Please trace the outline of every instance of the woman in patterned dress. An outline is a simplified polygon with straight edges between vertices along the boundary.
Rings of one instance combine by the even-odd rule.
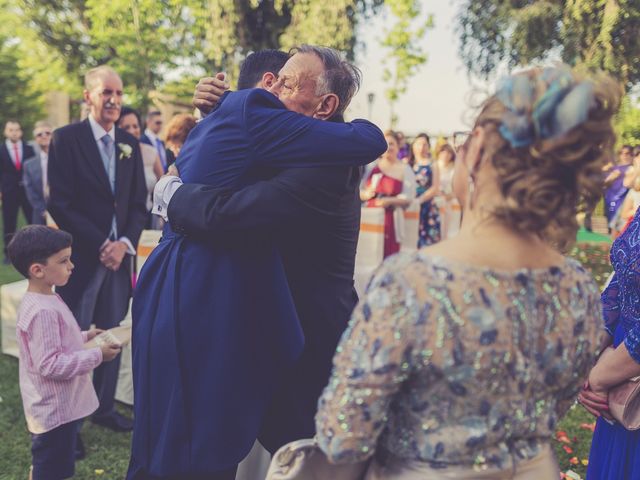
[[[427,134],[421,133],[413,141],[407,162],[414,169],[417,185],[416,198],[420,205],[419,235],[418,248],[438,242],[441,237],[440,227],[441,221],[439,210],[435,200],[440,191],[440,178],[438,166],[432,159],[430,148],[430,140]]]
[[[397,217],[403,214],[403,210],[411,204],[415,195],[415,181],[413,172],[408,166],[398,159],[398,144],[395,133],[389,130],[384,133],[388,144],[388,149],[383,155],[364,179],[364,187],[361,191],[361,200],[366,203],[366,207],[381,207],[385,209],[384,232],[384,258],[400,251],[400,240],[403,234],[402,229],[405,223]]]
[[[319,402],[316,424],[318,445],[333,463],[362,464],[365,480],[474,479],[557,480],[560,474],[551,447],[557,423],[573,402],[594,360],[600,337],[601,314],[598,289],[590,274],[576,261],[562,255],[575,241],[578,225],[575,216],[580,205],[592,206],[602,190],[601,177],[587,174],[600,169],[616,142],[611,120],[620,104],[621,88],[606,76],[586,78],[566,67],[530,69],[506,79],[484,105],[469,138],[457,156],[453,187],[465,213],[459,235],[411,254],[401,254],[388,259],[376,273],[356,308],[335,355],[333,374]]]

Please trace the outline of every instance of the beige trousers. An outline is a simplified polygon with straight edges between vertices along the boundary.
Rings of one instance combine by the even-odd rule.
[[[422,463],[413,462],[409,464],[388,465],[384,467],[375,462],[370,466],[363,480],[492,480],[558,480],[560,473],[555,458],[548,445],[542,448],[542,452],[530,460],[518,463],[514,468],[504,469],[491,468],[477,471],[468,468],[456,467],[441,469],[433,469]]]

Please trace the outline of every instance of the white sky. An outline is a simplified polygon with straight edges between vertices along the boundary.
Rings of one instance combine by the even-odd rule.
[[[411,135],[424,131],[432,135],[468,130],[474,109],[470,106],[482,98],[488,87],[484,81],[469,79],[458,53],[459,38],[456,32],[456,16],[461,0],[421,0],[423,14],[434,13],[434,29],[428,30],[422,42],[428,55],[427,63],[421,67],[418,74],[411,79],[407,93],[400,98],[396,106],[396,112],[399,118],[397,129]],[[390,126],[390,109],[384,94],[385,85],[382,80],[384,51],[379,45],[379,40],[383,35],[383,28],[386,20],[383,15],[379,15],[363,29],[361,39],[366,43],[366,51],[355,59],[363,74],[363,86],[353,101],[347,113],[349,118],[368,118],[368,104],[367,97],[370,92],[375,94],[371,120],[384,130]]]

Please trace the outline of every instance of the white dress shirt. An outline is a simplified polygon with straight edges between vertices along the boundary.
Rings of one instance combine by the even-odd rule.
[[[112,161],[115,162],[116,149],[115,136],[115,126],[112,126],[108,133],[90,114],[88,118],[94,138],[99,149],[103,152],[105,152],[103,143],[101,140],[105,135],[109,135],[112,139],[114,145]],[[131,255],[136,255],[136,252],[131,241],[126,236],[122,236],[118,239],[127,246],[127,253]],[[106,244],[108,239],[104,240]]]
[[[168,222],[167,209],[171,199],[175,193],[183,184],[183,183],[180,177],[167,175],[162,177],[157,183],[154,189],[153,198],[153,206],[152,213],[163,218],[163,219]]]

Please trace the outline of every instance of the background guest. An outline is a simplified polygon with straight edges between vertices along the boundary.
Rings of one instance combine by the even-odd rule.
[[[419,233],[418,248],[426,245],[430,245],[439,241],[441,237],[441,220],[438,206],[435,201],[440,192],[440,177],[438,165],[432,161],[430,140],[427,134],[421,133],[413,141],[407,163],[413,167],[417,185],[417,200],[420,205]]]
[[[151,196],[155,185],[160,177],[165,173],[157,151],[155,148],[148,144],[140,142],[140,146],[144,168],[145,180],[148,194],[147,197],[147,208],[150,213],[152,206],[152,201]],[[124,106],[121,110],[120,117],[117,122],[117,126],[133,136],[137,139],[141,138],[140,116],[138,112],[130,107]]]
[[[320,400],[316,420],[318,444],[333,463],[357,463],[372,459],[366,478],[370,480],[409,478],[448,479],[556,479],[561,475],[550,447],[558,419],[570,407],[594,358],[599,339],[600,306],[598,288],[590,274],[577,262],[558,253],[574,243],[577,231],[576,212],[582,200],[591,205],[601,192],[600,181],[587,173],[600,168],[615,139],[611,121],[619,105],[621,90],[614,82],[600,76],[586,82],[567,68],[532,69],[509,78],[501,89],[484,104],[469,140],[457,156],[454,180],[455,193],[465,209],[459,235],[411,254],[401,254],[388,259],[373,279],[356,309],[335,356],[333,375]],[[553,118],[560,107],[563,114],[543,136],[521,126],[542,103]],[[593,105],[587,113],[570,107],[577,104]],[[619,475],[602,478],[638,478]],[[566,95],[573,103],[562,103]]]
[[[25,160],[35,155],[34,149],[22,141],[22,130],[18,121],[10,120],[6,122],[4,131],[5,141],[0,148],[0,192],[2,196],[2,211],[5,264],[9,263],[7,256],[7,246],[16,230],[18,213],[21,208],[28,223],[33,218],[32,207],[26,195],[23,183],[23,164]]]
[[[153,110],[148,113],[146,119],[146,128],[143,135],[141,135],[140,140],[143,143],[153,146],[156,150],[160,159],[162,167],[165,172],[168,167],[164,142],[159,137],[163,124],[162,115],[160,111]]]
[[[172,165],[177,157],[189,133],[196,126],[196,119],[192,115],[186,114],[176,114],[170,121],[167,126],[165,140],[166,138],[166,149],[167,165]]]
[[[74,314],[81,328],[87,329],[93,322],[98,328],[106,329],[116,326],[123,320],[128,310],[132,289],[132,261],[140,235],[147,221],[145,176],[138,140],[114,125],[120,115],[123,92],[122,82],[118,74],[108,66],[100,66],[89,71],[85,77],[84,99],[91,109],[87,120],[60,128],[54,132],[49,157],[48,173],[50,188],[49,211],[58,226],[73,235],[74,247],[71,259],[75,266],[74,273],[67,285],[57,291]],[[101,404],[93,417],[93,422],[116,431],[132,430],[132,421],[114,410],[114,397],[120,361],[119,355],[114,361],[96,368],[93,381]]]
[[[636,213],[629,225],[612,244],[610,258],[615,273],[603,293],[601,298],[604,317],[604,328],[608,335],[602,347],[612,346],[616,349],[610,356],[602,358],[591,371],[580,397],[580,401],[588,411],[597,416],[596,426],[592,441],[587,472],[587,479],[592,480],[629,479],[640,478],[640,430],[630,431],[611,419],[608,405],[609,389],[640,374],[640,291],[637,280],[640,273],[640,251],[637,246],[640,241],[640,216]],[[638,192],[631,190],[633,202]]]
[[[365,202],[367,207],[381,207],[385,209],[384,233],[384,257],[397,253],[400,249],[404,226],[403,209],[409,206],[415,197],[416,188],[415,177],[410,167],[398,159],[398,145],[395,132],[389,130],[384,133],[389,148],[376,163],[369,173],[364,178],[361,193],[361,200]]]
[[[437,162],[440,179],[440,187],[441,195],[436,199],[440,206],[441,222],[441,238],[444,239],[453,237],[458,233],[461,221],[461,207],[453,191],[453,178],[456,154],[450,144],[446,143],[441,145],[437,153]]]
[[[403,132],[397,130],[396,134],[398,141],[398,159],[402,160],[408,156],[410,151],[410,146]]]
[[[46,204],[49,194],[49,190],[47,174],[48,162],[48,155],[52,132],[52,127],[47,121],[40,121],[35,124],[33,133],[35,143],[34,147],[35,155],[30,158],[25,160],[23,168],[23,179],[25,192],[33,210],[31,223],[45,225],[46,223]]]
[[[606,190],[604,195],[605,201],[605,212],[609,226],[610,231],[614,230],[617,213],[620,207],[628,190],[623,183],[626,171],[630,168],[633,158],[633,149],[630,145],[625,145],[620,148],[618,163],[612,167],[608,172],[604,182]]]

